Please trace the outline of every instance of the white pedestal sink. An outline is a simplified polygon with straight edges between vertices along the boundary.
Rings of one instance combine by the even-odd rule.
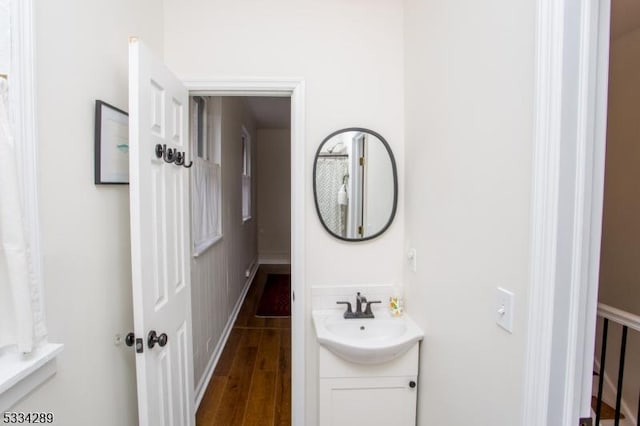
[[[375,318],[371,319],[343,319],[343,309],[329,309],[327,310],[316,310],[312,312],[312,316],[318,341],[321,345],[342,359],[359,364],[378,364],[390,361],[402,355],[424,337],[424,333],[410,317],[405,314],[400,317],[391,317],[386,309],[374,310]]]

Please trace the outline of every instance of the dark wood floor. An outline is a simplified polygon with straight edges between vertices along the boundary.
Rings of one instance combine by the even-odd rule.
[[[291,318],[259,318],[255,315],[268,273],[290,273],[289,265],[262,265],[256,274],[247,295],[196,415],[196,426],[227,426],[258,425],[291,426]]]

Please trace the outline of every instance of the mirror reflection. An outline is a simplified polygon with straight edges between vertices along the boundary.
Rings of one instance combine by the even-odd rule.
[[[325,229],[337,238],[352,241],[360,241],[376,237],[386,230],[392,221],[395,214],[397,199],[397,175],[395,161],[388,145],[382,136],[370,130],[359,128],[350,128],[335,132],[326,138],[317,151],[314,166],[314,190],[317,212]]]

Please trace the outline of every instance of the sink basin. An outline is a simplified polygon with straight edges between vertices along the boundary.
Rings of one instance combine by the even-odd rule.
[[[324,347],[336,355],[348,361],[360,364],[376,364],[390,361],[402,355],[424,336],[423,331],[406,314],[401,317],[391,317],[386,310],[374,311],[376,317],[372,319],[344,319],[342,310],[332,309],[313,311],[312,315],[318,342]]]

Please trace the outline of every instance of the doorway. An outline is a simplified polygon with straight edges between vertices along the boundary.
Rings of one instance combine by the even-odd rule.
[[[286,97],[290,99],[290,185],[288,193],[291,197],[290,212],[290,236],[291,310],[291,424],[304,424],[305,408],[305,335],[304,316],[306,301],[304,274],[304,247],[305,243],[304,220],[305,216],[304,195],[306,179],[304,165],[305,144],[304,117],[305,113],[304,106],[305,89],[303,80],[271,78],[267,79],[253,79],[190,81],[183,82],[192,96]],[[262,258],[262,262],[275,261],[282,253],[262,251],[272,259]],[[283,191],[287,192],[285,188],[279,188]]]
[[[599,277],[598,300],[592,394],[593,417],[599,422],[613,421],[623,425],[636,425],[638,417],[638,397],[640,390],[640,369],[636,366],[640,350],[640,293],[637,254],[640,250],[640,198],[637,187],[640,153],[640,143],[637,137],[640,131],[637,118],[640,114],[640,25],[640,3],[624,0],[612,0],[611,5],[606,146],[604,192]]]
[[[291,424],[291,133],[291,105],[289,97],[198,96],[191,96],[190,124],[194,165],[192,172],[192,204],[195,254],[191,267],[194,362],[198,425],[256,423]],[[209,227],[211,236],[195,236]],[[212,245],[207,247],[199,241],[211,241]]]
[[[523,404],[523,425],[556,424],[571,426],[577,424],[590,424],[596,320],[601,243],[607,113],[611,0],[550,1],[539,0],[538,21],[536,92],[536,117],[534,167],[534,187],[532,227],[531,278],[528,347]]]
[[[606,113],[610,0],[537,0],[537,10],[534,139],[529,304],[522,418],[522,426],[549,424],[572,426],[590,415],[590,408],[597,293],[598,264],[600,244]]]

